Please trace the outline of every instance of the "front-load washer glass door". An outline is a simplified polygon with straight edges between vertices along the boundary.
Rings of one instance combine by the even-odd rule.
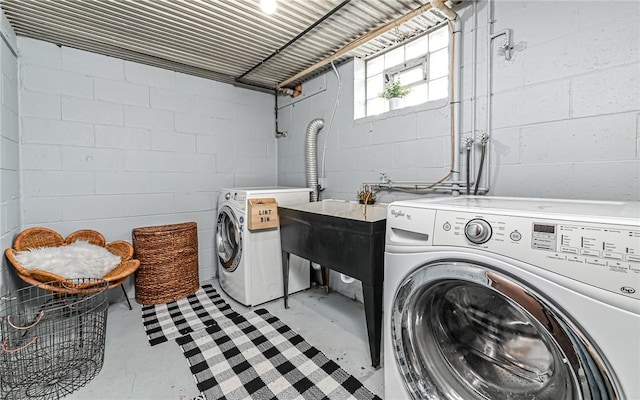
[[[217,230],[216,239],[218,258],[221,266],[228,272],[233,272],[239,264],[242,254],[242,235],[241,227],[238,222],[232,209],[227,206],[222,206],[219,212],[217,220]]]
[[[618,399],[601,358],[581,330],[548,300],[516,280],[486,266],[454,261],[428,264],[406,277],[396,292],[392,312],[392,337],[397,361],[409,392],[414,399],[534,399],[539,400],[592,399]]]

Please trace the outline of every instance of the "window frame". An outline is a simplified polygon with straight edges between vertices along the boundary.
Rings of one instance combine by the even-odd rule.
[[[406,41],[404,41],[388,48],[383,51],[364,58],[364,117],[371,117],[389,112],[386,103],[383,112],[375,114],[370,114],[370,102],[378,97],[378,92],[373,95],[369,92],[369,79],[378,75],[383,79],[382,87],[391,79],[405,71],[412,69],[422,64],[423,66],[423,79],[402,86],[412,88],[424,84],[428,86],[430,82],[446,77],[449,86],[451,80],[450,71],[450,67],[451,57],[447,57],[447,74],[443,76],[433,79],[429,79],[431,74],[430,65],[432,54],[447,48],[448,53],[450,49],[451,34],[449,26],[445,21],[430,29]],[[402,47],[403,49],[403,57],[406,57],[406,46],[413,42],[431,34],[441,29],[445,30],[447,35],[447,45],[443,47],[433,50],[429,49],[423,54],[388,68],[383,68],[382,72],[369,76],[369,63],[373,60]],[[448,98],[450,95],[448,90],[447,95],[441,98],[429,100],[429,93],[422,102],[413,104],[417,105]],[[410,107],[408,106],[402,106],[401,108]]]

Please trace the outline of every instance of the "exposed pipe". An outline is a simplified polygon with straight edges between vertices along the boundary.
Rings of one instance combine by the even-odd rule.
[[[275,134],[276,138],[289,136],[287,131],[279,131],[278,114],[279,114],[278,103],[278,91],[276,88],[274,92],[275,98],[275,104],[274,108],[275,116]]]
[[[244,77],[265,63],[288,47],[331,16],[351,1],[349,0],[345,0],[335,7],[326,14],[303,31],[290,40],[285,44],[276,50],[271,54],[258,63],[235,79],[237,81],[241,80]]]
[[[445,5],[443,0],[430,0],[429,2],[433,8],[437,10],[443,14],[447,19],[452,20],[452,21],[456,19],[458,15],[451,9]]]
[[[363,44],[376,37],[421,14],[433,8],[431,4],[427,3],[392,21],[352,41],[331,55],[313,65],[278,84],[279,87],[283,87],[311,73],[335,60]]]
[[[324,120],[319,118],[311,121],[307,128],[305,143],[305,162],[307,182],[307,187],[311,189],[310,197],[310,201],[314,202],[318,201],[319,194],[318,179],[317,150],[317,139],[318,131],[324,127]]]

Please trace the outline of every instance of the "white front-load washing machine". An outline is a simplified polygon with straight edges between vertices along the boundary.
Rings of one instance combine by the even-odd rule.
[[[279,298],[283,296],[282,256],[279,231],[279,227],[265,230],[250,231],[247,224],[248,200],[256,198],[274,198],[279,205],[289,205],[309,202],[311,189],[305,188],[271,187],[243,187],[240,188],[221,189],[219,193],[216,241],[218,260],[218,275],[221,288],[233,299],[246,306],[255,306]],[[289,293],[293,293],[310,287],[310,265],[308,261],[296,256],[290,259]]]
[[[388,208],[385,251],[384,304],[384,378],[386,399],[550,399],[640,399],[640,202],[602,202],[469,196],[394,202]]]

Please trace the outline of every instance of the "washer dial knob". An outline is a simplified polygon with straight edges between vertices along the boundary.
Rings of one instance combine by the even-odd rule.
[[[226,193],[225,195],[225,199],[228,200],[231,198],[231,194],[230,193]]]
[[[492,234],[492,229],[490,224],[486,221],[482,219],[472,219],[466,224],[465,229],[465,235],[469,241],[475,244],[482,244],[486,242],[491,238]]]

